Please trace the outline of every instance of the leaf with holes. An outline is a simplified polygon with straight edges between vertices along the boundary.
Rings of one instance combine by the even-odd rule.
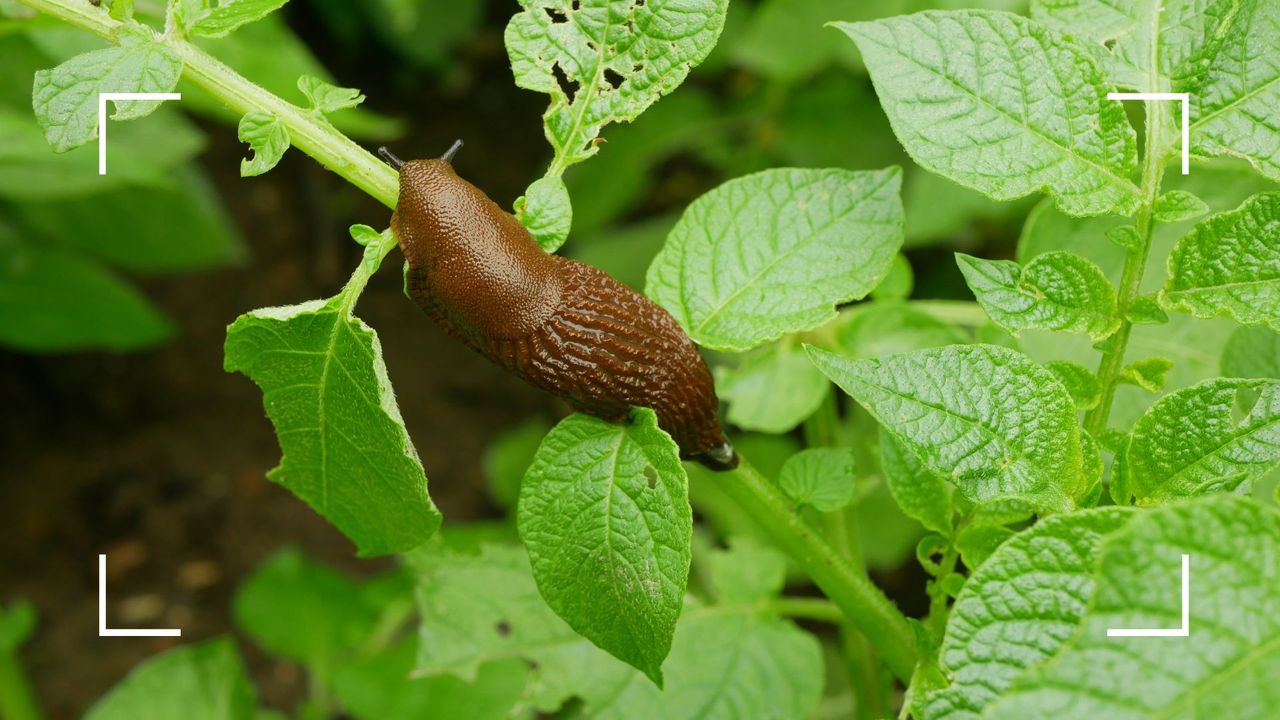
[[[1112,484],[1112,495],[1118,502],[1144,504],[1167,502],[1189,496],[1233,490],[1245,481],[1259,477],[1280,464],[1280,381],[1218,378],[1206,381],[1166,396],[1157,401],[1135,425],[1125,446],[1122,465]],[[1232,416],[1241,390],[1261,391],[1246,416],[1238,421]]]
[[[645,293],[669,311],[696,342],[718,350],[742,352],[789,333],[813,329],[836,317],[836,305],[866,296],[886,276],[903,239],[903,213],[899,194],[901,170],[893,168],[875,171],[775,169],[732,180],[701,196],[686,210],[648,271]]]
[[[1272,717],[1280,697],[1280,601],[1280,513],[1243,497],[1217,496],[1134,514],[1124,527],[1105,537],[1093,573],[1096,589],[1076,633],[1057,656],[1016,679],[1008,692],[982,716],[994,720],[1022,720],[1029,717],[1073,717],[1121,720],[1197,717],[1252,718]],[[1179,628],[1183,611],[1181,555],[1190,555],[1190,634],[1177,638],[1117,638],[1106,635],[1110,628]]]
[[[1168,279],[1161,294],[1161,302],[1167,309],[1188,312],[1200,318],[1228,315],[1243,323],[1265,323],[1280,331],[1280,193],[1271,192],[1255,195],[1236,210],[1213,216],[1198,225],[1176,245],[1168,263]]]
[[[1094,566],[1102,540],[1123,526],[1135,513],[1119,508],[1102,508],[1049,518],[1003,542],[969,578],[952,608],[939,654],[939,661],[952,680],[948,687],[927,694],[921,703],[920,720],[974,720],[1013,683],[1021,673],[1052,657],[1076,631],[1095,589]]]
[[[1080,255],[1070,252],[1057,251],[1038,255],[1023,267],[1011,261],[986,260],[960,253],[955,256],[968,285],[983,308],[995,323],[1014,334],[1022,330],[1038,329],[1085,333],[1096,340],[1110,336],[1119,326],[1115,288],[1096,265]]]
[[[1107,99],[1109,84],[1088,54],[1072,42],[1034,22],[1010,13],[975,10],[926,12],[862,23],[835,23],[859,46],[894,132],[915,161],[922,167],[999,200],[1011,200],[1042,191],[1052,195],[1060,208],[1073,215],[1130,214],[1137,208],[1141,194],[1130,178],[1136,167],[1136,135],[1119,103]]]
[[[1025,500],[1044,510],[1067,510],[1086,487],[1076,409],[1068,393],[1050,372],[1016,351],[993,345],[965,345],[923,350],[870,360],[854,360],[806,346],[817,367],[862,405],[932,472],[947,478],[970,500],[978,503],[1009,498]]]
[[[556,154],[552,167],[562,169],[595,154],[598,135],[605,124],[632,121],[657,100],[677,88],[692,68],[710,53],[724,25],[729,0],[519,0],[524,11],[514,16],[506,28],[504,39],[518,86],[551,95],[551,103],[543,117],[546,135]]]
[[[350,313],[354,294],[346,292],[328,300],[317,300],[293,306],[260,309],[239,317],[228,329],[224,363],[226,371],[246,373],[263,391],[265,408],[277,433],[284,458],[267,477],[289,489],[348,536],[364,556],[406,551],[426,541],[440,525],[441,517],[428,495],[424,470],[405,429],[383,361],[380,342],[374,331]]]
[[[518,507],[518,529],[530,555],[537,584],[548,604],[577,632],[662,685],[661,665],[668,652],[682,605],[690,563],[692,516],[688,498],[688,482],[674,443],[658,426],[654,411],[636,408],[627,424],[614,424],[578,413],[564,420],[546,436],[522,484]]]
[[[288,130],[276,117],[257,111],[251,111],[242,117],[238,127],[238,140],[249,144],[253,157],[241,160],[241,177],[260,176],[276,166],[290,146],[291,140]]]

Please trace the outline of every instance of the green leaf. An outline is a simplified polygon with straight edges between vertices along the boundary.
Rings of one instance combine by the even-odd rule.
[[[1211,211],[1209,206],[1197,196],[1184,190],[1172,190],[1160,196],[1156,201],[1153,207],[1153,217],[1157,222],[1166,223],[1175,223],[1193,220]]]
[[[41,70],[34,75],[33,102],[35,114],[48,142],[56,152],[65,152],[98,138],[99,95],[103,93],[164,93],[173,91],[182,70],[182,63],[175,53],[149,30],[126,25],[122,32],[120,45],[78,55],[50,70]],[[109,117],[116,120],[136,119],[151,113],[159,106],[159,101],[115,101],[116,111]]]
[[[368,604],[359,586],[336,571],[308,560],[296,549],[288,548],[277,552],[263,562],[238,589],[234,598],[233,613],[237,625],[261,647],[273,655],[298,662],[324,677],[373,632],[378,610]]]
[[[0,606],[0,656],[16,654],[19,648],[28,641],[35,631],[37,624],[37,616],[35,608],[31,602],[20,598],[9,603],[8,607]]]
[[[984,260],[960,253],[956,254],[958,264],[976,298],[993,321],[1015,335],[1021,330],[1040,329],[1085,333],[1095,340],[1110,336],[1120,326],[1115,289],[1097,266],[1080,255],[1065,251],[1040,254],[1023,267],[1011,261]]]
[[[930,314],[907,305],[874,302],[855,306],[847,314],[848,320],[840,323],[836,330],[836,344],[845,354],[855,358],[869,358],[934,347],[971,342],[971,338],[962,331]]]
[[[128,676],[88,710],[85,720],[168,720],[179,717],[194,720],[253,720],[257,717],[256,694],[247,677],[245,669],[230,638],[220,638],[198,644],[186,645],[158,654],[135,667]]]
[[[550,429],[550,425],[539,418],[528,420],[497,437],[485,450],[482,460],[488,493],[501,507],[509,509],[516,506],[521,483],[544,437]]]
[[[800,81],[824,67],[837,62],[847,65],[856,65],[856,55],[840,37],[822,26],[832,21],[875,17],[875,9],[869,10],[867,0],[764,0],[755,11],[734,48],[734,58],[740,64],[757,72],[767,78],[780,81],[799,90],[806,84]]]
[[[291,140],[287,127],[274,116],[257,111],[251,111],[241,118],[238,128],[238,140],[249,144],[253,157],[241,160],[241,177],[249,177],[262,175],[276,166],[290,146]]]
[[[1173,366],[1173,362],[1167,358],[1159,357],[1145,359],[1128,364],[1121,369],[1117,379],[1121,383],[1134,385],[1152,393],[1158,393],[1163,391],[1167,374]]]
[[[1007,498],[1026,499],[1045,511],[1071,509],[1072,499],[1084,491],[1079,433],[1074,403],[1054,375],[1015,350],[989,345],[964,345],[917,351],[877,359],[856,361],[814,348],[807,348],[817,367],[866,408],[932,472],[947,478],[971,501],[978,502]]]
[[[736,367],[716,367],[716,385],[720,398],[728,403],[727,420],[741,429],[777,434],[789,432],[816,411],[830,391],[830,383],[813,365],[799,345],[785,340],[767,346],[742,357]]]
[[[1168,279],[1161,295],[1162,304],[1168,309],[1185,311],[1201,318],[1228,315],[1243,323],[1267,323],[1280,331],[1280,193],[1260,193],[1249,199],[1237,210],[1213,216],[1198,225],[1175,246],[1168,263]]]
[[[694,67],[712,50],[724,24],[728,0],[683,0],[679,3],[624,0],[583,0],[551,2],[544,0],[520,0],[524,11],[511,18],[504,35],[517,86],[551,95],[551,103],[543,117],[546,135],[557,156],[552,166],[562,168],[585,159],[597,152],[597,137],[605,124],[633,120],[658,99],[674,90]]]
[[[1244,482],[1260,477],[1280,463],[1280,383],[1271,380],[1220,379],[1209,380],[1160,398],[1134,426],[1124,452],[1122,469],[1112,481],[1112,495],[1118,502],[1148,505],[1170,501],[1189,496],[1233,490]],[[1260,390],[1261,394],[1245,417],[1237,421],[1233,414],[1238,393],[1244,389]]]
[[[45,353],[96,349],[116,351],[138,350],[154,346],[168,339],[172,332],[170,324],[139,291],[97,264],[77,253],[31,247],[3,237],[4,227],[0,225],[0,315],[6,319],[0,326],[0,343],[23,351]]]
[[[1245,326],[1237,329],[1228,339],[1224,347],[1221,360],[1221,373],[1227,377],[1280,379],[1280,334],[1265,326]]]
[[[1056,657],[1020,677],[1009,691],[984,717],[1000,720],[1038,716],[1057,708],[1071,708],[1070,715],[1089,718],[1266,717],[1280,698],[1273,680],[1280,671],[1280,574],[1274,549],[1280,545],[1280,514],[1246,499],[1222,496],[1136,514],[1124,528],[1104,538],[1095,574],[1097,587],[1084,618],[1072,640]],[[1190,624],[1187,638],[1119,639],[1106,636],[1109,628],[1176,628],[1181,624],[1182,608],[1180,558],[1190,554]]]
[[[357,293],[345,292],[328,300],[317,300],[293,306],[261,309],[242,316],[228,329],[224,365],[227,372],[243,372],[263,389],[265,406],[280,441],[284,457],[280,465],[269,473],[269,479],[282,484],[345,533],[365,556],[409,550],[427,540],[440,525],[441,517],[428,495],[423,468],[404,427],[382,357],[381,345],[374,331],[350,313]]]
[[[303,93],[312,109],[325,114],[341,110],[353,108],[364,102],[366,98],[358,89],[339,87],[314,76],[304,75],[298,78],[297,85],[299,90]]]
[[[924,168],[999,200],[1011,200],[1044,190],[1053,196],[1060,208],[1073,215],[1130,214],[1137,208],[1141,193],[1129,178],[1136,168],[1136,136],[1120,103],[1106,99],[1108,84],[1086,51],[1032,21],[1009,13],[969,10],[922,13],[862,23],[836,23],[859,47],[895,133],[915,161]]]
[[[1125,316],[1133,325],[1161,325],[1169,322],[1169,317],[1159,305],[1157,297],[1153,295],[1144,295],[1136,298],[1126,311]]]
[[[515,202],[516,215],[537,241],[542,248],[548,252],[554,252],[560,248],[568,237],[573,221],[573,211],[567,188],[561,177],[544,177],[530,185],[525,194]]]
[[[215,0],[201,0],[211,6],[204,10],[194,17],[185,18],[188,23],[185,28],[188,34],[214,38],[225,37],[243,25],[257,21],[274,12],[284,5],[289,0]]]
[[[518,508],[519,534],[528,550],[540,591],[551,607],[577,632],[603,649],[645,673],[660,688],[662,684],[661,662],[667,655],[682,605],[689,570],[692,517],[688,499],[688,482],[674,442],[657,425],[656,415],[650,409],[635,409],[628,423],[616,425],[578,413],[561,422],[546,436],[522,484]]]
[[[975,570],[981,566],[1004,542],[1015,535],[1015,531],[1000,525],[978,525],[965,527],[958,533],[955,541],[965,567]]]
[[[775,169],[732,180],[703,195],[687,209],[648,271],[646,293],[668,310],[696,342],[715,349],[741,352],[789,333],[813,329],[836,317],[835,305],[864,297],[883,280],[902,241],[903,216],[899,193],[901,170],[892,168],[878,171]]]
[[[894,257],[887,274],[877,287],[871,291],[870,295],[874,300],[887,301],[905,300],[910,296],[913,289],[914,277],[910,263],[904,254],[898,253]]]
[[[1216,2],[1217,16],[1227,21],[1215,32],[1219,41],[1207,46],[1198,61],[1207,65],[1207,70],[1173,89],[1190,91],[1190,135],[1193,153],[1208,156],[1226,155],[1245,159],[1267,177],[1280,181],[1280,129],[1271,120],[1274,108],[1280,104],[1280,64],[1274,62],[1276,39],[1280,32],[1280,7],[1268,0],[1242,0],[1237,3]]]
[[[711,584],[719,601],[726,604],[739,603],[753,603],[774,598],[780,594],[785,584],[787,564],[786,557],[773,548],[747,536],[737,536],[730,539],[729,550],[714,549],[707,558]]]
[[[942,477],[932,472],[910,451],[885,428],[880,428],[881,466],[887,486],[898,506],[909,516],[917,520],[926,528],[947,537],[952,534],[953,494],[952,486]]]
[[[852,502],[854,494],[855,466],[855,455],[850,448],[811,448],[803,451],[788,459],[782,468],[780,484],[785,493],[799,505],[808,505],[821,512],[832,512],[847,506]]]
[[[1071,396],[1079,410],[1089,410],[1098,405],[1102,396],[1102,388],[1095,374],[1086,368],[1075,363],[1064,361],[1052,361],[1044,364],[1046,368],[1052,372]]]
[[[1003,543],[969,578],[951,610],[938,659],[952,680],[948,688],[925,695],[921,719],[976,720],[986,707],[999,698],[1022,672],[1050,658],[1073,636],[1095,590],[1094,565],[1102,540],[1123,526],[1135,513],[1118,508],[1102,508],[1047,518]],[[1028,717],[1040,717],[1040,710]]]

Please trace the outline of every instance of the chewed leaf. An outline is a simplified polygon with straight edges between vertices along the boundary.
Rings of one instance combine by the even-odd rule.
[[[1075,405],[1065,389],[1050,372],[1016,351],[992,345],[959,345],[857,361],[807,346],[817,367],[872,413],[929,471],[949,479],[967,499],[978,503],[1009,498],[1019,499],[1045,510],[1069,510],[1086,485]]]
[[[1232,490],[1247,480],[1259,477],[1280,464],[1280,381],[1217,378],[1208,380],[1159,399],[1134,426],[1124,452],[1122,467],[1113,480],[1112,495],[1120,503],[1156,504],[1195,495]],[[1232,416],[1240,390],[1260,390],[1260,395],[1246,416],[1238,421]]]
[[[1075,253],[1056,251],[1035,256],[1024,268],[1011,261],[985,260],[960,253],[956,255],[959,266],[976,298],[994,322],[1013,333],[1023,330],[1040,329],[1085,333],[1096,340],[1109,336],[1119,327],[1116,294],[1113,286],[1096,264]]]
[[[836,23],[859,47],[895,133],[913,159],[924,168],[999,200],[1011,200],[1044,190],[1054,197],[1059,207],[1072,215],[1129,214],[1138,207],[1140,192],[1129,177],[1136,168],[1136,135],[1119,103],[1107,99],[1109,84],[1090,56],[1072,42],[1034,22],[1010,13],[976,10],[926,12],[862,23]]]
[[[518,531],[529,552],[538,586],[548,605],[574,629],[595,644],[644,673],[661,687],[663,666],[682,607],[691,558],[692,515],[688,499],[688,481],[673,440],[659,428],[653,410],[636,409],[628,423],[614,424],[582,414],[571,415],[547,435],[523,481],[518,506]]]
[[[365,556],[407,551],[426,541],[440,525],[441,515],[427,494],[427,482],[422,465],[404,427],[382,357],[381,345],[374,331],[350,313],[345,293],[327,301],[319,300],[288,307],[260,309],[242,316],[228,328],[224,365],[228,372],[243,372],[263,389],[265,407],[275,429],[285,457],[268,476],[286,487],[346,534]]]
[[[280,161],[291,142],[287,127],[273,116],[257,111],[248,113],[241,119],[238,129],[238,139],[249,144],[253,157],[241,160],[241,177],[247,177],[261,175],[273,168]]]
[[[1160,301],[1168,309],[1185,311],[1202,318],[1228,315],[1243,323],[1265,323],[1280,331],[1280,192],[1267,192],[1251,197],[1239,209],[1211,217],[1198,225],[1175,246],[1168,263],[1168,277]]]
[[[65,152],[98,138],[99,96],[103,93],[165,93],[173,90],[182,72],[182,62],[175,53],[148,29],[124,26],[120,45],[77,55],[51,70],[41,70],[34,75],[33,102],[36,117],[55,152]],[[154,100],[115,101],[116,111],[110,117],[116,120],[136,119],[153,112],[160,103]]]
[[[298,80],[297,84],[299,89],[307,99],[312,109],[326,114],[340,110],[353,108],[361,104],[366,98],[358,89],[340,87],[310,75],[303,75]]]
[[[901,170],[891,168],[877,171],[774,169],[731,180],[700,197],[685,212],[647,272],[646,294],[668,310],[695,341],[713,349],[741,352],[789,333],[813,329],[836,317],[835,305],[864,297],[884,278],[903,239],[903,212],[899,194]]]
[[[519,0],[524,10],[513,17],[505,31],[505,42],[518,86],[551,95],[551,103],[543,118],[547,136],[561,168],[585,159],[596,153],[596,138],[607,123],[632,121],[659,98],[675,89],[692,69],[710,53],[723,27],[729,0]]]

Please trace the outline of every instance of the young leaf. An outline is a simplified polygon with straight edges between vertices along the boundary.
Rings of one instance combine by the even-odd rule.
[[[923,719],[944,718],[951,720],[974,720],[1011,685],[1017,675],[1051,657],[1073,635],[1094,591],[1094,564],[1103,538],[1122,527],[1135,513],[1118,508],[1103,508],[1047,518],[1003,543],[971,576],[953,606],[938,659],[953,680],[948,688],[925,695]]]
[[[1158,198],[1153,208],[1153,217],[1157,222],[1166,223],[1175,223],[1193,220],[1209,212],[1211,208],[1201,199],[1192,193],[1182,190],[1172,190],[1165,193]]]
[[[688,499],[688,482],[674,443],[659,427],[653,410],[636,409],[628,423],[617,425],[578,413],[561,422],[545,438],[522,484],[518,507],[519,533],[529,552],[539,589],[549,605],[575,630],[600,647],[643,672],[661,688],[662,668],[681,609],[689,570],[692,517]]]
[[[1280,513],[1244,498],[1220,496],[1135,514],[1126,526],[1103,539],[1095,576],[1097,590],[1074,636],[1055,658],[1027,672],[983,718],[1010,720],[1041,716],[1049,708],[1071,708],[1070,715],[1085,718],[1266,717],[1278,698],[1274,679],[1280,666],[1280,571],[1275,552],[1280,543]],[[1176,639],[1177,651],[1167,638],[1119,639],[1106,635],[1109,628],[1177,628],[1183,617],[1180,558],[1190,554],[1191,596],[1189,635]]]
[[[872,299],[882,301],[889,301],[906,300],[911,294],[914,284],[914,277],[912,267],[904,254],[898,252],[894,258],[887,274],[877,287],[870,292]]]
[[[836,344],[845,354],[855,358],[869,358],[934,347],[971,342],[971,338],[955,326],[945,322],[928,313],[906,305],[875,302],[857,305],[848,312],[848,322],[842,321],[836,328]]]
[[[777,434],[789,432],[816,411],[830,391],[830,383],[813,365],[798,344],[782,341],[743,356],[735,368],[716,367],[716,385],[720,398],[728,403],[727,420],[741,429]]]
[[[1185,311],[1201,318],[1228,315],[1243,323],[1266,323],[1280,331],[1280,192],[1258,194],[1248,200],[1237,210],[1213,216],[1198,225],[1176,245],[1168,262],[1168,279],[1161,295],[1162,304],[1168,309]]]
[[[1280,333],[1265,326],[1245,326],[1237,329],[1228,339],[1224,348],[1220,364],[1222,374],[1227,377],[1280,379]]]
[[[424,470],[406,431],[387,374],[377,333],[350,313],[354,298],[347,291],[327,300],[318,300],[287,307],[261,309],[242,316],[228,328],[224,364],[227,372],[243,372],[262,388],[265,406],[280,442],[284,458],[267,477],[287,487],[348,536],[364,556],[406,551],[426,541],[440,525],[441,517],[428,495]]]
[[[264,174],[276,165],[290,146],[291,140],[287,127],[275,117],[258,111],[251,111],[241,118],[238,128],[238,140],[249,144],[253,157],[241,161],[241,177],[250,177]]]
[[[165,720],[179,717],[194,720],[254,720],[258,715],[255,691],[249,681],[232,639],[224,637],[197,644],[181,646],[152,657],[139,665],[86,713],[85,720]]]
[[[1131,363],[1122,368],[1117,380],[1121,383],[1134,385],[1152,393],[1163,392],[1166,376],[1174,364],[1171,360],[1161,357],[1153,357]]]
[[[736,536],[730,539],[729,550],[713,550],[707,560],[711,584],[718,601],[727,604],[741,603],[746,604],[772,599],[781,593],[786,580],[787,558],[778,551],[747,536]]]
[[[1134,325],[1162,325],[1169,322],[1169,317],[1159,305],[1157,295],[1144,295],[1136,298],[1125,313],[1126,318]]]
[[[891,168],[877,171],[774,169],[729,181],[699,198],[687,209],[648,271],[645,293],[668,310],[696,342],[713,349],[742,352],[789,333],[813,329],[836,317],[835,305],[864,297],[881,282],[902,242],[903,214],[899,194],[901,170]]]
[[[190,35],[218,38],[225,37],[243,25],[257,21],[274,12],[284,5],[289,0],[216,0],[216,5],[212,5],[215,0],[207,0],[212,6],[192,17],[185,18],[187,22],[186,31]]]
[[[1022,498],[1045,510],[1066,510],[1085,488],[1075,407],[1068,393],[1050,372],[1016,351],[989,345],[964,345],[918,351],[871,360],[856,361],[807,346],[810,356],[819,368],[890,430],[930,471],[948,478],[969,500],[977,502],[1006,498]]]
[[[1052,372],[1071,396],[1075,403],[1077,408],[1081,410],[1088,410],[1094,407],[1101,401],[1102,391],[1101,386],[1095,374],[1086,368],[1075,363],[1064,361],[1052,361],[1044,364],[1046,368]]]
[[[325,114],[355,107],[363,103],[366,98],[358,89],[339,87],[318,78],[308,75],[304,75],[298,78],[297,84],[298,88],[307,99],[312,109]]]
[[[551,103],[543,117],[546,135],[556,154],[553,166],[564,167],[590,157],[597,151],[597,137],[606,123],[632,121],[657,100],[677,88],[692,68],[702,61],[713,48],[724,23],[728,0],[684,0],[678,3],[625,0],[578,0],[551,4],[544,0],[519,0],[524,10],[510,20],[504,38],[518,86],[551,95]]]
[[[182,70],[182,61],[148,29],[126,24],[121,31],[121,44],[78,55],[52,69],[35,73],[33,100],[35,114],[48,142],[56,152],[65,152],[98,138],[99,95],[103,93],[161,93],[173,91]],[[125,120],[143,117],[159,107],[159,101],[142,101],[115,101],[116,110],[110,119]]]
[[[1120,503],[1155,504],[1190,496],[1233,490],[1243,482],[1260,477],[1280,463],[1280,381],[1218,378],[1206,381],[1158,399],[1134,427],[1124,453],[1123,468],[1112,481],[1112,496]],[[1261,394],[1247,415],[1237,422],[1232,416],[1238,392],[1245,389],[1261,390]]]
[[[952,534],[953,494],[952,486],[942,477],[930,471],[890,432],[882,426],[880,431],[881,466],[888,489],[903,512],[917,520],[927,529],[947,537]]]
[[[787,495],[800,505],[808,505],[821,512],[831,512],[845,507],[854,499],[855,457],[852,448],[809,448],[788,459],[782,468],[780,484]]]
[[[529,186],[525,195],[515,201],[516,215],[537,241],[542,248],[548,252],[554,252],[560,248],[568,237],[573,221],[573,211],[568,191],[563,180],[559,176],[541,178]]]
[[[958,264],[976,298],[994,322],[1014,334],[1027,329],[1041,329],[1085,333],[1096,341],[1109,336],[1119,327],[1115,289],[1097,266],[1082,256],[1069,252],[1049,252],[1036,256],[1024,268],[1011,261],[984,260],[960,253],[956,254]]]
[[[1000,525],[975,525],[966,527],[957,534],[955,542],[965,567],[974,570],[978,569],[1003,543],[1015,535],[1015,531]]]
[[[1136,136],[1119,103],[1107,99],[1108,83],[1090,57],[1072,42],[1027,19],[1009,13],[969,10],[928,12],[861,23],[836,23],[859,47],[895,133],[915,161],[923,167],[998,200],[1011,200],[1044,190],[1053,196],[1060,208],[1073,215],[1130,214],[1137,208],[1141,193],[1129,178],[1136,167]]]

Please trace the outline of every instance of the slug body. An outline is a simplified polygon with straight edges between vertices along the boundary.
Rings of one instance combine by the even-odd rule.
[[[735,467],[738,460],[719,423],[712,376],[695,346],[666,310],[590,265],[545,252],[520,222],[455,173],[447,158],[404,162],[400,169],[401,190],[391,225],[407,260],[406,289],[409,296],[452,336],[529,383],[563,398],[574,409],[613,422],[623,422],[634,405],[654,409],[660,426],[673,437],[684,455],[717,470]]]

